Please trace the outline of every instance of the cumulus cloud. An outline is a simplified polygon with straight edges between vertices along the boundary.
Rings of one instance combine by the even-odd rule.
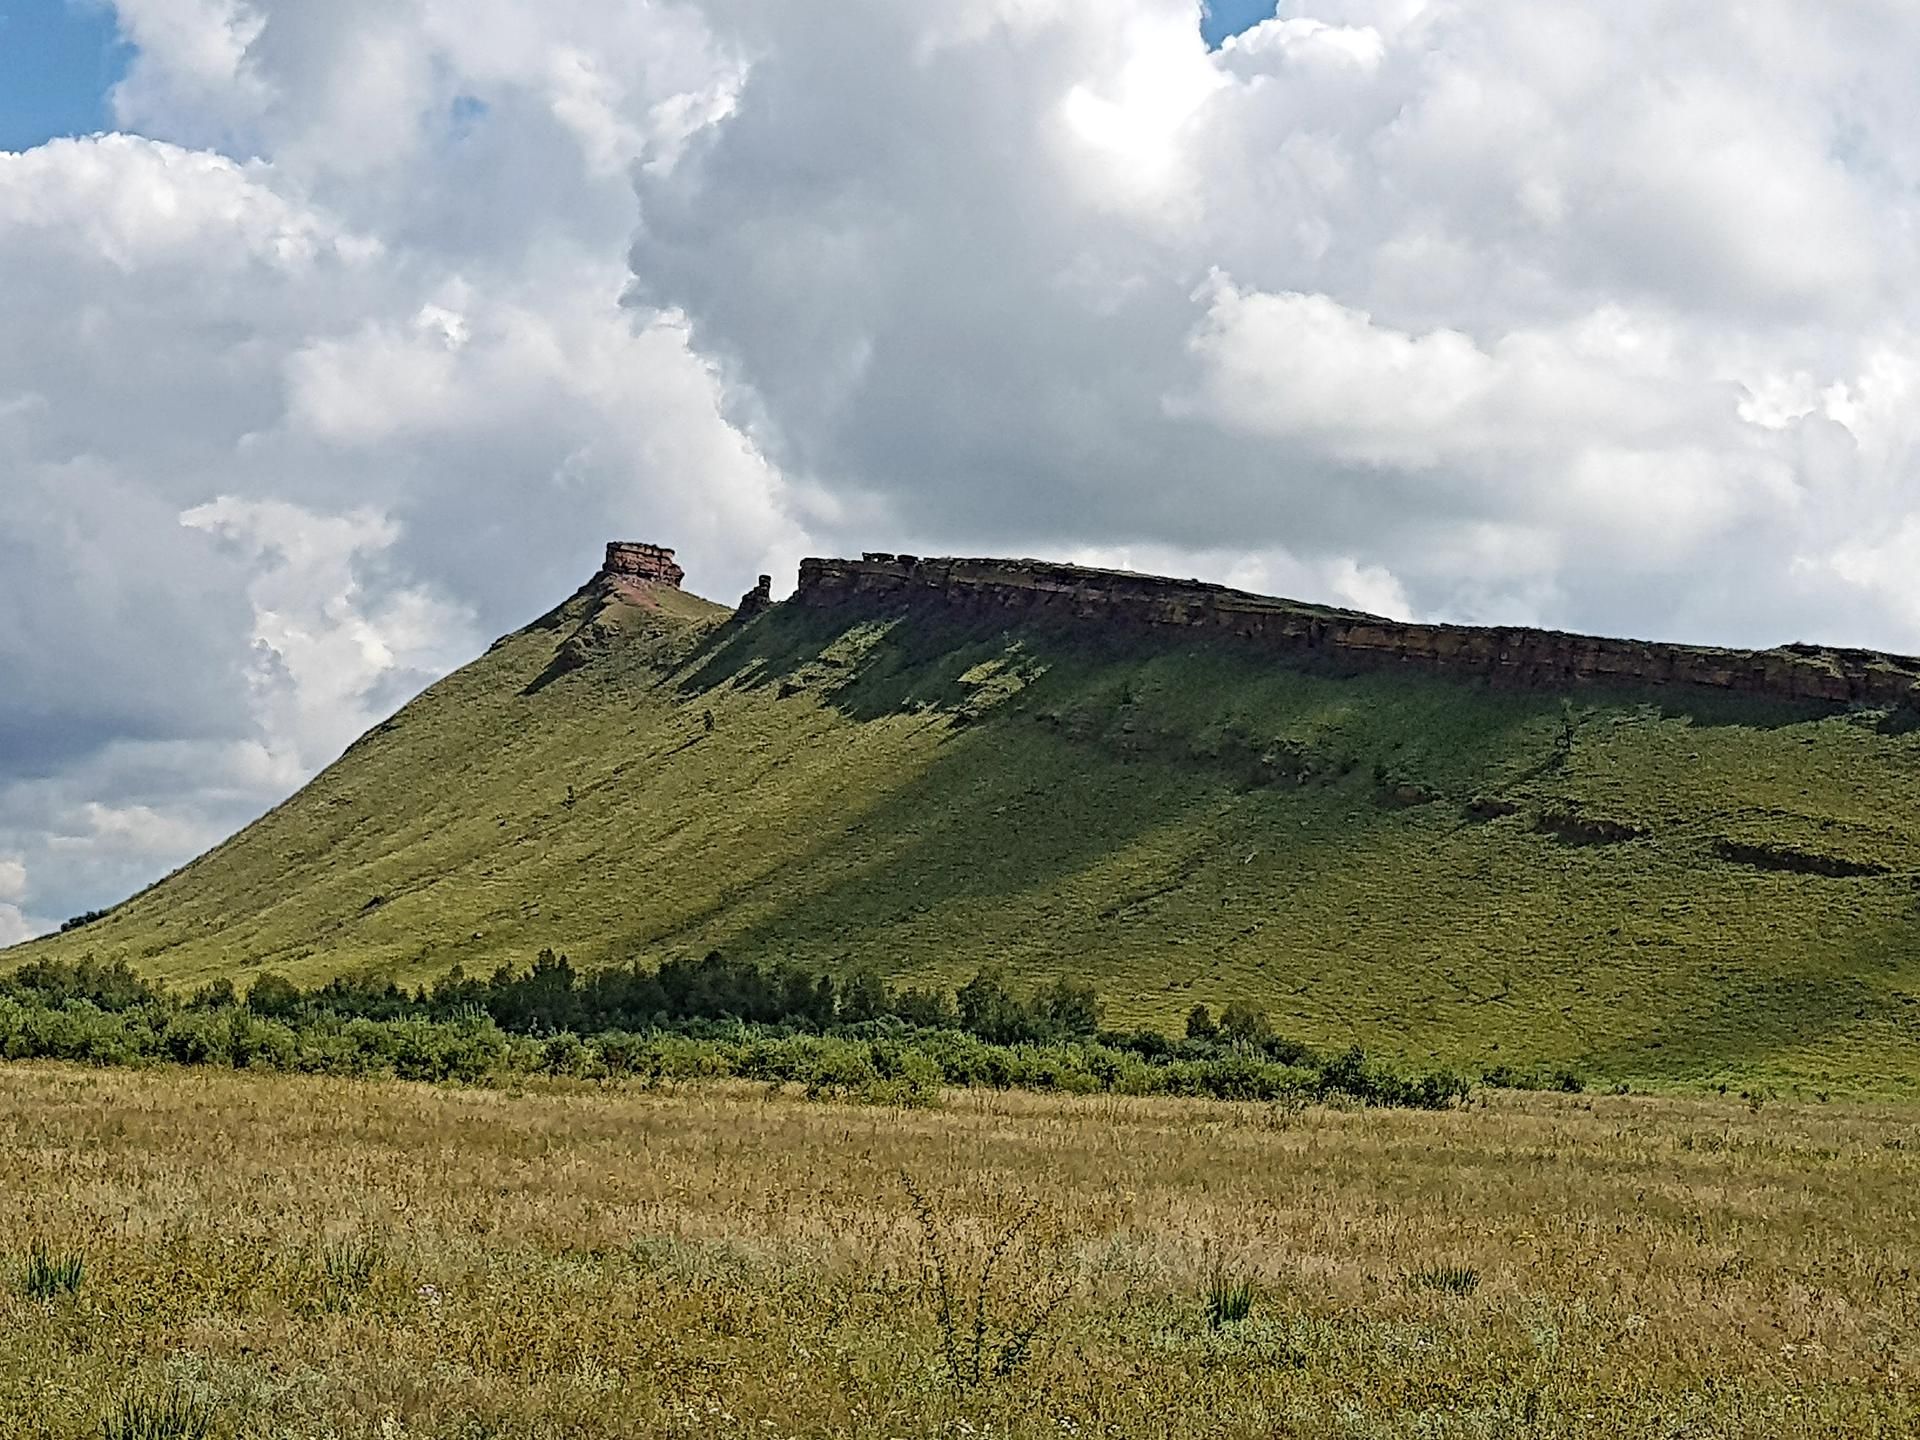
[[[0,856],[0,949],[33,937],[45,927],[28,920],[20,905],[28,896],[28,877],[24,862],[18,857]]]
[[[42,928],[29,921],[16,906],[0,904],[0,949],[26,941],[43,932]]]
[[[29,282],[0,287],[0,668],[0,850],[33,876],[36,909],[85,908],[139,883],[280,796],[387,706],[575,584],[606,536],[627,533],[679,543],[696,587],[725,597],[807,549],[1022,550],[1185,573],[1408,616],[1514,621],[1742,643],[1809,637],[1920,649],[1920,501],[1911,487],[1920,384],[1920,130],[1912,124],[1920,19],[1891,0],[1818,10],[1773,0],[1636,8],[1582,0],[1288,0],[1273,19],[1209,51],[1196,0],[845,0],[824,8],[771,0],[337,0],[117,0],[136,57],[112,101],[120,133],[0,155],[0,270]]]
[[[872,0],[819,15],[746,0],[712,7],[719,33],[745,53],[769,56],[673,169],[640,175],[633,303],[677,309],[729,380],[735,411],[793,482],[809,527],[847,543],[880,530],[919,546],[961,534],[989,547],[1135,546],[1154,537],[1190,554],[1286,552],[1310,574],[1377,572],[1411,611],[1763,643],[1794,636],[1920,645],[1907,608],[1889,603],[1899,562],[1863,559],[1861,539],[1898,531],[1912,513],[1899,408],[1854,397],[1898,394],[1914,349],[1913,181],[1919,177],[1905,77],[1920,48],[1920,23],[1894,5],[1860,6],[1811,24],[1798,6],[1713,4],[1651,13],[1570,0],[1479,3],[1301,0],[1209,56],[1180,4],[976,6],[971,28]]]

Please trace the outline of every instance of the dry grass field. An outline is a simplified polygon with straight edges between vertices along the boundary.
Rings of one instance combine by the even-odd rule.
[[[166,1070],[0,1069],[1,1435],[154,1440],[158,1437],[859,1436],[1892,1436],[1919,1433],[1920,1112],[1667,1098],[1497,1095],[1447,1114],[963,1093],[930,1112],[823,1105],[739,1085],[665,1092],[576,1086],[518,1093]]]

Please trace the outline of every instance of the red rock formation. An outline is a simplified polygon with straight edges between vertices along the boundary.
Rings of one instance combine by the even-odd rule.
[[[1535,629],[1402,623],[1354,612],[1234,591],[1222,586],[1037,561],[916,557],[869,553],[860,560],[808,559],[801,562],[797,604],[832,607],[861,597],[1010,612],[1014,615],[1193,629],[1228,635],[1275,654],[1319,657],[1377,667],[1411,666],[1432,671],[1546,685],[1590,682],[1625,686],[1676,685],[1795,701],[1920,706],[1920,660],[1886,654],[1795,645],[1763,651],[1730,650],[1587,636]]]
[[[602,574],[619,579],[664,585],[679,589],[684,579],[684,571],[674,561],[673,549],[642,542],[610,542],[607,547]]]

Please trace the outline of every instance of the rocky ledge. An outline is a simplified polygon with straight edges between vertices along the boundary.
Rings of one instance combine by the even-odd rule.
[[[679,589],[685,578],[684,570],[675,563],[673,549],[643,542],[609,542],[601,574],[617,580],[663,585]]]
[[[825,608],[860,601],[925,604],[1093,624],[1179,628],[1229,636],[1272,653],[1377,667],[1408,666],[1443,673],[1542,685],[1679,686],[1798,702],[1920,708],[1920,659],[1868,651],[1793,645],[1758,651],[1675,645],[1521,628],[1402,623],[1359,613],[1241,592],[1214,584],[1028,560],[945,558],[869,553],[858,560],[813,558],[802,561],[795,604]]]

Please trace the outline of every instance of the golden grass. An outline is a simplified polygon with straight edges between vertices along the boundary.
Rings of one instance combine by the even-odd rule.
[[[1902,1109],[1647,1098],[1506,1096],[1442,1115],[966,1093],[927,1113],[817,1105],[736,1085],[665,1093],[567,1086],[521,1094],[188,1071],[116,1072],[33,1066],[0,1069],[1,1435],[91,1437],[127,1396],[176,1393],[215,1419],[214,1434],[274,1437],[1144,1435],[1538,1436],[1905,1435],[1920,1429],[1913,1322],[1920,1264],[1920,1114]],[[904,1170],[925,1195],[955,1302],[951,1337],[966,1371],[978,1275],[1018,1215],[1034,1217],[996,1260],[984,1312],[982,1382],[953,1379],[924,1226],[901,1183]],[[35,1244],[85,1258],[77,1294],[30,1300],[17,1281]],[[1058,1289],[1067,1300],[1005,1377],[991,1373],[1007,1332]],[[1213,1328],[1206,1294],[1221,1275],[1255,1284],[1248,1318]]]

